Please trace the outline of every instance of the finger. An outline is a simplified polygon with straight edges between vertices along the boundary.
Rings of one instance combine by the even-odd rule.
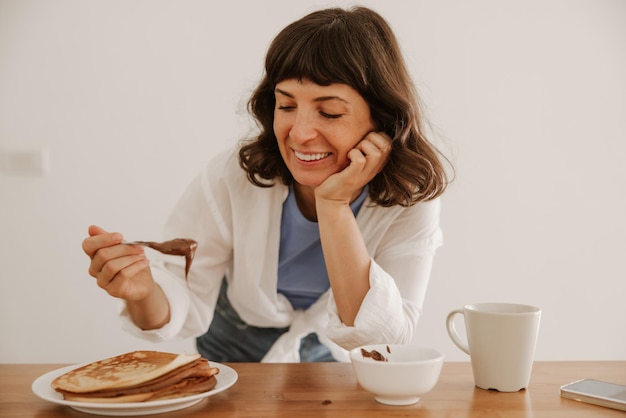
[[[384,154],[388,154],[391,150],[392,146],[392,141],[390,137],[386,134],[382,132],[370,132],[361,142],[363,146],[367,147],[370,153],[375,151],[371,148],[367,146],[370,144]]]
[[[114,232],[112,233],[105,231],[101,228],[92,225],[89,228],[90,237],[83,240],[82,246],[83,250],[91,259],[99,249],[121,243],[123,237],[120,233]]]
[[[375,144],[369,139],[364,139],[358,144],[356,148],[360,150],[365,156],[372,156],[382,154],[382,150]]]
[[[360,146],[358,146],[353,149],[352,149],[348,152],[347,156],[350,161],[349,167],[360,166],[364,166],[367,161],[366,159],[366,155],[363,151],[363,150],[358,147]]]
[[[365,155],[368,166],[372,169],[375,169],[383,164],[386,160],[389,153],[387,150],[380,148],[370,140],[366,139],[361,142],[358,147],[361,152]]]
[[[134,264],[138,263],[143,264],[147,263],[147,257],[143,254],[136,254],[115,258],[107,261],[102,267],[94,276],[99,287],[107,289],[113,281],[119,278],[123,281],[133,276],[133,269],[126,271],[125,270]]]
[[[128,300],[138,300],[148,296],[152,288],[152,284],[147,284],[151,282],[141,280],[141,275],[145,275],[149,270],[149,261],[146,259],[135,262],[129,265],[123,269],[106,285],[105,290],[112,296],[122,298]],[[144,286],[139,284],[144,282]]]
[[[131,256],[144,255],[145,253],[143,246],[129,245],[113,245],[106,247],[102,247],[96,250],[92,257],[92,260],[90,265],[89,274],[95,277],[104,270],[104,266],[113,260]]]
[[[383,151],[390,150],[392,146],[392,139],[386,133],[382,132],[372,132],[366,137],[374,144]]]
[[[88,229],[89,236],[99,235],[107,232],[102,228],[96,225],[90,225]]]

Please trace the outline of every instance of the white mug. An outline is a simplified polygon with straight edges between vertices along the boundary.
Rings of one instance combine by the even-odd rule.
[[[470,356],[474,379],[477,387],[484,389],[493,389],[503,392],[515,392],[525,388],[529,384],[540,321],[541,311],[538,307],[525,305],[504,303],[484,303],[480,304],[467,305],[462,309],[453,310],[447,315],[446,324],[448,333],[455,345]],[[454,319],[456,315],[464,315],[467,338],[467,344],[461,340],[454,325]]]

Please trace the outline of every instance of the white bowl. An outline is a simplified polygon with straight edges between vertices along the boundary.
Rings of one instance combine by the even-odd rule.
[[[408,405],[417,403],[422,395],[432,390],[439,378],[444,358],[443,354],[434,349],[412,345],[390,344],[378,344],[359,347],[350,351],[350,358],[358,383],[366,390],[374,394],[376,401],[390,405]],[[376,360],[362,354],[362,348],[368,352],[376,351],[385,357],[386,361]]]

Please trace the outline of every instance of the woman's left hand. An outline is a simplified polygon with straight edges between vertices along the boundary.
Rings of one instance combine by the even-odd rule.
[[[328,201],[332,201],[349,204],[356,194],[380,172],[386,163],[389,157],[392,148],[391,143],[391,138],[383,132],[370,132],[347,154],[350,164],[343,170],[330,176],[321,184],[315,189],[316,201],[320,199]]]

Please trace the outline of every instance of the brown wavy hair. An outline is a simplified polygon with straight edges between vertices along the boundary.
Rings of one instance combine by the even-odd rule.
[[[435,198],[443,193],[448,183],[448,177],[439,152],[423,134],[423,119],[418,104],[418,95],[409,75],[396,38],[388,23],[377,13],[363,6],[349,9],[332,8],[314,12],[289,25],[278,34],[269,47],[265,63],[265,75],[248,102],[248,109],[256,120],[260,130],[258,136],[243,143],[239,152],[240,164],[253,184],[262,187],[271,187],[277,179],[288,185],[294,180],[281,156],[273,129],[275,102],[274,90],[277,83],[289,79],[308,80],[324,86],[336,83],[349,85],[357,91],[369,105],[376,130],[383,131],[392,138],[392,148],[388,162],[369,184],[369,195],[374,202],[382,206],[400,205],[405,206]]]

